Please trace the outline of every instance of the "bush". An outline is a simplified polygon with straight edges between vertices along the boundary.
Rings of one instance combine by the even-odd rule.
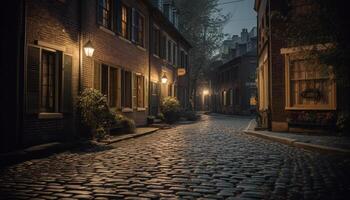
[[[126,133],[134,133],[136,129],[136,126],[134,120],[130,119],[119,113],[116,113],[114,119],[115,117],[116,126],[120,126],[121,132]]]
[[[164,115],[165,121],[168,123],[173,123],[177,121],[179,119],[180,105],[179,101],[175,98],[177,97],[166,97],[162,100],[161,107],[161,111]]]
[[[147,116],[147,124],[149,124],[149,125],[154,123],[155,117],[156,116]]]
[[[79,114],[83,124],[92,129],[93,136],[96,136],[98,128],[100,133],[101,130],[111,126],[114,122],[114,114],[110,112],[107,102],[106,97],[102,93],[97,90],[90,88],[86,88],[81,94],[78,98],[77,104],[78,114]]]
[[[125,118],[121,120],[121,124],[123,128],[123,131],[126,133],[134,133],[136,129],[136,126],[134,120],[127,118]]]
[[[349,114],[345,112],[342,112],[338,114],[337,121],[336,123],[338,131],[344,134],[347,133],[347,135],[350,131],[350,116]]]
[[[195,113],[197,112],[191,111],[185,111],[181,112],[181,117],[185,119],[186,120],[190,121],[194,121],[198,120],[200,116]]]
[[[156,118],[162,120],[160,121],[165,121],[164,114],[162,113],[158,113],[156,117]]]

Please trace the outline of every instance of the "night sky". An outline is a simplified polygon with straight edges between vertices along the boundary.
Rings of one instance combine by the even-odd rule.
[[[243,27],[244,28],[248,28],[249,31],[252,27],[256,26],[256,13],[254,10],[254,0],[244,0],[240,2],[239,2],[221,5],[218,7],[222,9],[223,14],[231,13],[231,18],[227,25],[224,28],[224,33],[231,34],[229,35],[235,34],[239,35]],[[219,4],[220,3],[230,2],[234,0],[219,0]]]

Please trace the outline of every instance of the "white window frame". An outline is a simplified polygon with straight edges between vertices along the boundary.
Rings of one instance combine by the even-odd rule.
[[[325,105],[295,105],[291,105],[290,76],[290,61],[294,58],[290,58],[293,56],[294,57],[301,57],[300,53],[303,51],[308,50],[322,50],[326,48],[328,46],[322,45],[314,45],[312,46],[307,46],[291,48],[282,48],[281,50],[281,54],[284,55],[285,59],[285,110],[336,110],[337,105],[336,104],[336,83],[334,79],[335,78],[330,77],[331,82],[332,80],[331,91],[332,96],[329,96],[329,104]]]

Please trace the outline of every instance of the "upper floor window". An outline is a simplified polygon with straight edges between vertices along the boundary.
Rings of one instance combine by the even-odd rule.
[[[152,34],[153,36],[153,53],[158,56],[160,56],[160,30],[155,27],[153,27],[153,32],[152,30],[153,34]]]
[[[172,62],[172,43],[169,39],[168,41],[167,48],[168,46],[167,50],[168,56],[167,54],[167,59],[171,64]]]
[[[122,4],[121,7],[121,36],[128,39],[129,37],[129,11],[127,6],[126,8],[126,6]]]
[[[107,28],[111,30],[112,30],[113,26],[113,11],[112,0],[98,0],[98,23]]]
[[[144,40],[145,26],[144,17],[141,15],[142,14],[134,9],[133,10],[133,15],[132,32],[132,38],[134,42],[143,47],[144,45]]]

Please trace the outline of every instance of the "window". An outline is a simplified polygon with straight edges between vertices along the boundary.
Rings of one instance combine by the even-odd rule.
[[[122,107],[127,108],[132,108],[132,73],[128,71],[122,70],[121,77],[122,81],[121,79],[122,99]]]
[[[181,51],[180,54],[180,63],[181,67],[182,67],[186,68],[185,63],[185,56],[184,51]]]
[[[160,48],[160,57],[164,59],[166,59],[166,48],[167,40],[165,35],[161,35]]]
[[[153,27],[153,53],[158,56],[160,56],[160,30],[155,27]]]
[[[111,30],[112,30],[113,19],[112,8],[113,8],[112,4],[112,0],[98,0],[98,23],[107,28]]]
[[[173,43],[173,64],[176,65],[177,65],[176,55],[177,53],[177,48],[175,43]]]
[[[133,37],[132,38],[135,43],[143,47],[144,45],[144,18],[139,12],[134,9],[133,10],[133,14],[132,33]]]
[[[140,75],[136,75],[135,82],[136,87],[137,85],[135,93],[137,95],[136,98],[136,106],[140,108],[144,108],[145,107],[144,102],[144,76]]]
[[[225,91],[223,91],[222,94],[222,105],[225,106],[227,105],[227,98],[226,95],[227,97],[227,92]]]
[[[129,13],[128,8],[124,5],[122,3],[121,8],[121,36],[125,38],[129,39]]]
[[[47,50],[42,50],[41,65],[41,80],[40,84],[41,86],[41,98],[40,111],[43,112],[55,112],[57,104],[58,98],[57,99],[58,93],[58,73],[56,56],[56,52],[46,51]]]
[[[168,84],[168,96],[173,96],[173,91],[172,88],[173,90],[173,85],[172,84]]]
[[[117,107],[118,105],[118,69],[114,67],[106,65],[107,64],[100,64],[99,62],[95,61],[94,74],[94,85],[95,89],[97,89],[101,91],[101,93],[107,97],[107,101],[110,107]]]
[[[168,47],[167,50],[168,48],[168,53],[167,51],[168,54],[167,59],[171,64],[172,62],[172,51],[171,53],[172,47],[172,43],[169,39],[168,41],[168,45],[167,43]]]
[[[315,60],[307,59],[297,55],[290,55],[286,54],[286,109],[336,109],[335,81],[333,77],[333,72],[332,68],[328,66],[324,66]]]
[[[164,4],[163,7],[164,11],[164,15],[168,18],[170,18],[170,4]]]

